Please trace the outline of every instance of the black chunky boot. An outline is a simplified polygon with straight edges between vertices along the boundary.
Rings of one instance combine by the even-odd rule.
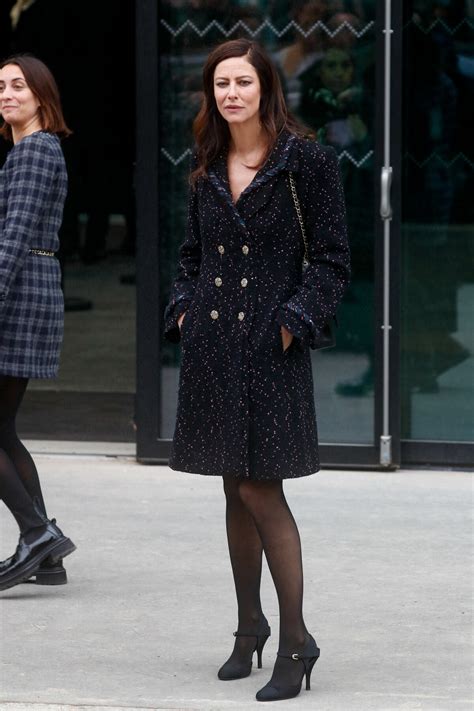
[[[73,542],[63,534],[56,524],[55,520],[51,521],[45,518],[43,525],[31,529],[21,534],[17,548],[14,555],[0,566],[0,591],[4,590],[26,581],[33,576],[36,576],[43,563],[48,560],[52,566],[57,566],[62,559],[73,552],[76,548]]]

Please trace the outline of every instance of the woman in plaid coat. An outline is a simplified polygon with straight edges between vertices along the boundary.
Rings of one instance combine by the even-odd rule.
[[[67,188],[67,174],[58,136],[70,133],[63,118],[56,82],[45,65],[32,56],[16,56],[0,64],[0,111],[3,119],[2,134],[14,144],[0,173],[0,496],[15,518],[20,528],[20,539],[15,555],[0,564],[0,591],[36,576],[36,583],[57,584],[67,582],[62,558],[75,550],[74,545],[47,516],[38,475],[32,458],[17,436],[15,420],[30,378],[51,378],[57,374],[63,330],[63,302],[59,265],[54,255],[59,246],[58,235]]]

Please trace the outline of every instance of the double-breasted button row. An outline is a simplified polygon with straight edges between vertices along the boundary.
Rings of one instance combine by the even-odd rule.
[[[219,277],[215,277],[214,282],[215,286],[220,287],[222,286],[223,282],[223,280]],[[248,285],[248,279],[244,277],[245,278],[242,278],[240,283],[243,288],[247,287]]]
[[[215,309],[210,312],[210,316],[212,320],[217,320],[219,317],[219,312]],[[213,280],[216,287],[221,287],[223,283],[222,277],[217,277]],[[246,288],[248,285],[248,279],[245,277],[243,277],[240,282],[241,288]],[[242,245],[242,252],[245,256],[249,254],[249,249],[248,245]],[[221,256],[225,253],[225,247],[222,245],[218,245],[217,250]],[[245,311],[240,311],[237,316],[239,321],[243,321],[245,317]]]
[[[216,310],[212,310],[210,313],[211,319],[216,320],[219,318],[219,312]],[[245,312],[242,311],[238,313],[237,317],[239,321],[243,321],[245,317]]]
[[[242,247],[242,251],[244,255],[248,255],[249,253],[249,249],[248,245],[243,245]],[[225,253],[225,247],[222,245],[218,245],[217,249],[219,253],[221,255]]]

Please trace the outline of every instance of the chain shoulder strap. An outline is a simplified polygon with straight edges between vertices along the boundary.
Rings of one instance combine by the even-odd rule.
[[[303,239],[305,252],[303,261],[305,265],[309,265],[309,254],[307,237],[300,204],[296,188],[295,180],[292,172],[289,172],[289,178],[292,196],[300,227]]]

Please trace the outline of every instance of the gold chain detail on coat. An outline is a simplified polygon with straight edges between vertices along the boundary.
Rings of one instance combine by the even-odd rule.
[[[294,177],[292,172],[289,172],[289,178],[292,195],[301,230],[301,234],[302,233],[305,251],[304,258],[304,263],[309,264],[309,257],[307,237],[305,228],[300,204],[296,188]]]

